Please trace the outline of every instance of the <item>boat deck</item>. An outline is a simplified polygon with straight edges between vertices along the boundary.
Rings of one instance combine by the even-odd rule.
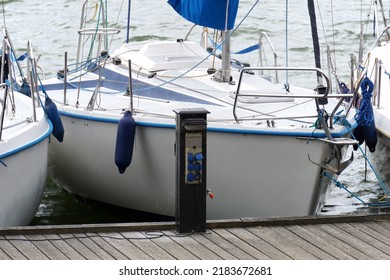
[[[252,259],[265,260],[371,260],[390,260],[390,214],[374,215],[328,216],[281,218],[251,219],[208,221],[206,233],[178,234],[174,222],[153,223],[109,224],[52,226],[39,226],[8,228],[0,228],[0,259],[5,260],[120,260],[134,259],[139,260],[248,260]]]

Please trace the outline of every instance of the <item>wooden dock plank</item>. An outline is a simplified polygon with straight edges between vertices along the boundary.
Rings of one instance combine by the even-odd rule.
[[[15,246],[14,246],[3,236],[1,236],[0,243],[0,247],[3,252],[11,259],[16,260],[26,260],[27,258],[25,255],[18,250],[17,250]],[[7,237],[9,238],[13,237],[11,236],[12,237]]]
[[[326,240],[320,236],[307,229],[307,227],[300,225],[290,225],[284,227],[296,234],[300,238],[301,238],[311,244],[312,246],[317,247],[321,250],[327,253],[329,255],[324,255],[320,253],[317,256],[321,259],[328,259],[326,260],[335,259],[351,260],[355,259],[337,247],[332,244],[333,243]],[[316,251],[312,253],[317,254]]]
[[[1,242],[0,245],[0,260],[11,260],[11,256],[10,258],[1,248]]]
[[[155,244],[155,243],[151,242],[151,239],[158,238],[159,238],[156,232],[152,235],[147,233],[139,232],[122,232],[122,235],[129,240],[142,251],[150,257],[156,260],[171,260],[175,259],[173,256]]]
[[[368,227],[379,235],[378,237],[382,238],[386,238],[385,239],[388,244],[390,244],[389,240],[390,238],[390,229],[388,229],[381,224],[382,223],[372,222],[366,222],[361,224]]]
[[[77,251],[64,240],[60,235],[54,234],[43,234],[43,238],[44,237],[59,251],[65,255],[68,259],[73,260],[85,260],[86,258],[84,257]]]
[[[41,252],[36,246],[23,235],[13,235],[9,240],[10,243],[15,246],[15,248],[25,255],[27,259],[34,260],[46,260],[49,258]]]
[[[238,245],[242,243],[237,237],[231,235],[226,229],[213,229],[210,234],[204,236],[210,240],[210,241],[215,243],[228,252],[233,255],[238,259],[245,259],[243,260],[255,259],[255,258],[246,252]]]
[[[206,247],[212,251],[222,259],[227,260],[233,260],[237,259],[234,255],[230,254],[230,253],[219,246],[219,244],[211,241],[207,238],[205,236],[210,234],[214,234],[209,230],[207,230],[206,233],[192,235],[192,238],[203,244]]]
[[[275,248],[271,246],[266,242],[248,230],[242,230],[238,228],[229,228],[228,231],[233,234],[243,242],[241,249],[253,256],[257,259],[262,260],[268,260],[272,259],[275,255],[274,254],[274,250]],[[240,244],[235,244],[238,245]]]
[[[28,240],[30,240],[32,244],[34,244],[43,254],[47,256],[48,259],[53,260],[68,260],[69,258],[64,254],[61,251],[57,250],[55,246],[47,239],[42,235],[37,234],[35,235],[32,234],[27,236]]]
[[[374,252],[373,251],[373,247],[352,235],[349,232],[342,229],[334,224],[330,224],[326,225],[319,225],[319,227],[329,234],[333,235],[334,236],[339,239],[346,244],[365,254],[368,257],[365,259],[378,259],[378,255]],[[380,255],[382,254],[378,250],[374,250]]]
[[[120,233],[105,233],[104,235],[100,234],[103,238],[105,240],[110,243],[113,247],[124,255],[125,255],[127,259],[140,260],[148,260],[152,259],[151,257],[141,250]]]
[[[98,260],[102,259],[80,241],[74,234],[60,234],[59,236],[64,239],[65,242],[86,259],[89,260]]]
[[[100,259],[105,260],[111,260],[115,259],[108,251],[104,250],[87,235],[82,233],[75,233],[74,236],[86,247],[97,255]]]
[[[115,259],[118,260],[124,260],[129,259],[106,240],[101,236],[104,236],[104,233],[99,234],[95,233],[87,233],[87,234],[92,241],[98,245],[101,249],[105,251]]]
[[[362,260],[370,259],[370,257],[363,252],[360,251],[353,247],[349,244],[338,238],[325,230],[326,227],[328,227],[328,224],[323,226],[321,229],[320,225],[301,225],[301,227],[323,239],[326,242],[337,248],[354,259],[364,259]],[[346,258],[344,259],[348,259],[350,258]]]
[[[264,239],[262,237],[258,230],[254,227],[246,228],[246,230],[253,235],[249,237],[248,240],[255,247],[259,250],[261,251],[271,259],[276,260],[291,260],[292,258],[284,253],[283,251],[276,247],[271,244]],[[239,228],[234,228],[234,230],[239,230]]]
[[[0,260],[12,260],[12,258],[7,255],[4,251],[0,249]]]
[[[384,228],[388,230],[390,230],[390,222],[388,221],[377,221],[373,220],[375,221],[371,221],[377,223],[379,225]]]
[[[370,235],[362,231],[362,225],[360,224],[338,223],[340,224],[334,225],[348,232],[350,236],[353,236],[360,240],[361,240],[360,245],[363,250],[369,251],[371,255],[375,258],[382,259],[389,259],[390,255],[390,246],[381,240]]]
[[[271,228],[273,230],[277,232],[281,235],[284,239],[294,243],[301,248],[314,256],[319,259],[332,260],[336,258],[328,253],[319,246],[318,238],[314,244],[308,241],[305,237],[311,234],[306,232],[297,226],[276,226]]]
[[[164,260],[175,259],[186,260],[209,259],[226,259],[230,260],[239,259],[273,259],[280,260],[299,259],[304,260],[327,259],[357,259],[361,260],[376,259],[383,259],[390,260],[390,215],[381,215],[371,216],[309,217],[265,219],[261,218],[257,219],[253,218],[234,220],[208,221],[207,232],[184,235],[175,233],[175,224],[171,222],[155,223],[118,224],[21,227],[13,228],[0,228],[0,259],[32,260],[61,259],[81,260],[86,259],[96,260],[130,259],[145,260],[156,259]]]
[[[216,254],[208,248],[201,243],[192,237],[200,234],[198,233],[193,233],[195,234],[188,235],[172,234],[168,236],[175,242],[180,245],[184,248],[189,251],[193,254],[199,259],[218,260],[222,258]]]
[[[283,234],[277,231],[278,230],[273,230],[273,227],[257,227],[251,230],[255,233],[260,237],[268,242],[273,246],[283,252],[292,259],[303,260],[311,259],[314,260],[318,258],[312,254],[304,250],[297,245],[288,241],[284,239]]]
[[[169,237],[174,233],[171,231],[162,231],[163,235],[162,234],[160,238],[152,239],[151,241],[158,246],[167,252],[169,252],[175,259],[186,260],[195,260],[199,259],[198,257],[171,238]]]

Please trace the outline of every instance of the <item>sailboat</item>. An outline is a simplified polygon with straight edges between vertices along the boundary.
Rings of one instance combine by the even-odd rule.
[[[1,75],[0,94],[0,189],[0,227],[19,226],[28,225],[35,215],[41,201],[46,182],[47,174],[48,155],[49,137],[52,131],[52,126],[47,117],[38,96],[37,89],[38,81],[33,74],[28,78],[24,76],[20,63],[21,57],[28,60],[29,66],[28,70],[31,74],[36,64],[32,51],[31,42],[28,43],[28,53],[17,59],[8,33],[5,29],[4,34],[3,47],[1,51]]]
[[[65,54],[65,66],[55,77],[42,82],[42,87],[58,108],[65,131],[63,143],[50,142],[50,174],[57,184],[79,196],[113,205],[166,216],[175,216],[176,158],[175,151],[176,113],[178,109],[207,111],[207,192],[207,219],[251,217],[315,215],[319,212],[330,189],[331,179],[338,176],[353,159],[353,154],[344,159],[347,146],[357,143],[350,137],[350,130],[356,125],[348,99],[352,94],[333,94],[331,88],[331,80],[320,67],[254,66],[234,63],[230,57],[230,41],[239,4],[237,0],[214,1],[167,1],[183,17],[196,24],[217,30],[222,37],[222,43],[211,47],[183,39],[164,41],[127,42],[114,51],[110,51],[108,41],[120,31],[110,27],[104,15],[94,27],[89,27],[91,11],[89,2],[85,1],[82,8],[76,62],[69,63]],[[313,74],[313,90],[281,83],[277,75],[282,71]],[[125,130],[128,137],[120,145],[125,148],[118,156],[118,135],[123,120],[129,124]],[[93,14],[106,15],[107,11],[104,1],[99,1],[100,6]],[[266,33],[262,40],[270,40]]]
[[[361,41],[358,60],[353,65],[357,65],[358,70],[355,77],[355,84],[358,85],[364,84],[361,88],[357,87],[356,91],[359,91],[360,103],[360,109],[362,117],[362,124],[355,129],[355,136],[361,145],[364,143],[369,149],[369,154],[378,176],[383,190],[388,198],[390,194],[390,173],[387,167],[390,162],[390,108],[389,106],[390,98],[389,94],[390,90],[390,31],[389,18],[386,18],[386,11],[382,1],[372,1],[372,5],[374,13],[374,28],[369,30],[374,30],[375,39],[365,52],[364,49],[364,38],[372,38],[372,36],[364,36],[364,24],[362,24],[361,36]]]

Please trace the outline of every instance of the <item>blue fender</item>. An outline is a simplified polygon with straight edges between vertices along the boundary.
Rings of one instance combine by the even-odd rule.
[[[48,96],[46,96],[45,101],[45,112],[48,118],[51,122],[53,127],[52,133],[55,138],[60,142],[62,142],[64,137],[64,128],[58,111],[57,107]]]
[[[134,118],[132,116],[130,111],[126,111],[124,115],[120,120],[118,125],[116,142],[115,153],[115,163],[118,167],[119,173],[123,174],[128,166],[130,166],[132,160],[136,126]]]
[[[377,143],[377,134],[374,120],[372,120],[369,126],[364,126],[363,129],[364,140],[369,149],[369,150],[371,153],[375,152],[375,148]]]
[[[353,145],[353,148],[356,152],[358,148],[358,147],[364,143],[364,138],[363,127],[361,126],[357,126],[353,131],[353,135],[355,139],[360,143],[358,144]]]
[[[369,148],[370,152],[374,152],[377,142],[377,135],[376,131],[374,115],[372,106],[371,101],[372,94],[374,87],[374,85],[371,80],[367,77],[365,77],[362,82],[361,85],[362,99],[359,105],[359,109],[354,117],[358,124],[358,126],[355,130],[355,138],[359,141],[359,145],[361,145],[361,140],[364,139],[365,143]],[[355,149],[356,144],[353,148]]]

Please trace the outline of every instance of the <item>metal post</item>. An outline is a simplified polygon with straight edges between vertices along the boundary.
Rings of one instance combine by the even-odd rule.
[[[65,52],[64,57],[64,93],[63,104],[66,105],[67,103],[66,99],[67,91],[67,52]]]
[[[30,80],[31,92],[31,96],[33,108],[33,121],[35,122],[37,121],[36,112],[35,95],[36,84],[36,80],[34,78],[34,74],[32,69],[30,72]]]
[[[129,77],[129,89],[130,103],[130,107],[132,115],[134,115],[133,100],[133,95],[132,78],[132,73],[131,60],[128,60]]]

